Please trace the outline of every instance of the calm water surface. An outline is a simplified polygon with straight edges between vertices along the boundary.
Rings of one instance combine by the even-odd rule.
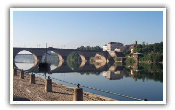
[[[137,71],[132,69],[129,69],[127,66],[123,65],[118,66],[114,66],[112,70],[111,69],[112,66],[106,66],[99,69],[94,70],[94,66],[86,66],[83,68],[77,71],[73,70],[66,65],[62,65],[61,67],[57,67],[58,64],[54,64],[52,65],[51,66],[52,74],[45,74],[54,78],[63,80],[74,83],[78,83],[83,85],[100,89],[113,92],[142,99],[146,99],[150,101],[162,101],[163,99],[163,69],[162,65],[141,65],[137,67]],[[30,68],[35,68],[33,59],[29,58],[27,58],[31,61],[27,60],[27,62],[20,62],[22,58],[19,57],[19,56],[15,59],[16,63],[15,64],[17,68],[25,70],[30,70],[32,69]],[[85,88],[83,88],[84,91],[93,93],[109,97],[115,99],[125,101],[135,101],[133,100],[115,95],[109,94],[94,90]],[[77,86],[73,85],[67,83],[59,82],[60,83],[73,87]],[[37,74],[35,75],[39,74],[35,69],[32,70]],[[58,82],[56,79],[52,81]]]

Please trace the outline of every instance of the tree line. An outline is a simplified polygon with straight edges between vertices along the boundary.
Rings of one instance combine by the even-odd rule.
[[[156,63],[163,62],[163,42],[151,44],[145,44],[145,42],[141,43],[143,44],[139,44],[135,47],[134,52],[135,53],[140,53],[144,54],[140,57],[139,56],[139,61],[141,62]]]
[[[76,49],[78,50],[91,50],[102,51],[102,48],[99,46],[81,46]]]
[[[139,53],[149,54],[150,53],[163,53],[163,42],[151,44],[145,44],[145,42],[144,42],[141,44],[136,45],[135,50],[134,48],[134,53],[138,52]]]

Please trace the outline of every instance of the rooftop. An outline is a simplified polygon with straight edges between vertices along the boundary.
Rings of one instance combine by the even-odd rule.
[[[123,43],[117,42],[110,42],[107,44],[121,44]]]

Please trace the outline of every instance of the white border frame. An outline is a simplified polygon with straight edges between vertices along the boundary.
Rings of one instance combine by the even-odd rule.
[[[166,104],[166,8],[10,8],[10,104]],[[13,101],[13,12],[15,11],[162,11],[163,13],[163,101]]]

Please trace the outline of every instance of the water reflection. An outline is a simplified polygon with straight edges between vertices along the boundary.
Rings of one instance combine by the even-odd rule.
[[[158,101],[163,100],[163,83],[162,85],[163,79],[163,65],[159,64],[154,65],[152,64],[127,65],[125,65],[121,64],[123,63],[116,63],[100,64],[100,62],[98,62],[91,64],[87,63],[83,66],[80,66],[76,69],[71,69],[65,61],[60,67],[59,62],[55,63],[52,63],[50,72],[48,72],[50,76],[59,79],[71,82],[78,83],[92,87],[100,88],[106,90],[113,91],[117,93],[120,93],[145,99],[146,98],[150,100],[154,100]],[[30,72],[39,73],[38,69],[38,65],[33,66],[33,63],[22,63],[16,62],[15,65],[20,69],[28,70]],[[84,89],[88,92],[90,92],[102,95],[109,97],[118,99],[123,100],[128,100],[126,99],[121,99],[118,97],[100,93],[86,89]],[[44,73],[46,79],[46,73]],[[70,86],[72,85],[67,85]],[[147,91],[150,90],[152,91]]]
[[[113,72],[111,71],[105,71],[103,72],[103,76],[104,76],[110,80],[119,80],[123,78],[123,74],[121,73],[120,72],[120,71]]]
[[[33,67],[34,63],[15,63],[14,67],[19,69],[28,70],[29,70]]]
[[[55,66],[57,65],[51,65],[51,71],[47,72],[51,74],[60,73],[67,73],[76,72],[81,74],[82,75],[88,75],[92,74],[96,75],[100,75],[100,72],[106,78],[110,80],[119,80],[123,78],[124,77],[130,77],[134,79],[136,82],[139,78],[140,79],[143,81],[148,80],[146,79],[151,79],[155,81],[158,81],[163,82],[163,72],[162,65],[140,65],[136,67],[132,68],[125,66],[126,65],[119,66],[115,64],[108,66],[110,65],[105,65],[99,68],[96,68],[96,66],[91,64],[87,64],[89,65],[84,65],[83,67],[76,69],[75,70],[70,68],[68,65],[63,65],[60,67]],[[39,73],[37,65],[34,67],[33,68],[33,64],[29,63],[15,63],[18,68],[20,69],[27,70],[30,72],[32,72]],[[136,68],[138,69],[135,69]]]
[[[95,72],[78,72],[82,75],[100,75],[101,72],[99,71],[100,72],[97,71]]]
[[[75,66],[71,67],[73,66],[67,65],[71,62],[65,63],[65,62],[60,66],[59,64],[60,62],[57,56],[53,54],[47,58],[51,60],[47,60],[51,63],[51,71],[47,72],[51,74],[58,73],[65,73],[76,72],[81,74],[82,75],[89,75],[91,74],[100,75],[100,73],[103,73],[103,76],[108,79],[111,80],[119,80],[123,78],[124,77],[130,77],[134,79],[136,82],[139,78],[140,79],[143,81],[147,80],[148,79],[153,79],[154,81],[158,81],[163,82],[163,65],[159,64],[148,64],[130,65],[123,65],[122,63],[118,63],[112,62],[114,63],[103,64],[103,62],[96,62],[92,64],[88,63],[87,62],[84,66],[80,66],[80,64],[78,63],[74,63]],[[34,64],[35,61],[34,61],[33,57],[29,55],[25,56],[20,55],[15,59],[15,63],[16,62],[14,66],[15,66],[20,69],[27,70],[30,72],[32,72],[39,73],[38,68],[38,64]],[[71,69],[74,67],[76,67],[76,69]]]

